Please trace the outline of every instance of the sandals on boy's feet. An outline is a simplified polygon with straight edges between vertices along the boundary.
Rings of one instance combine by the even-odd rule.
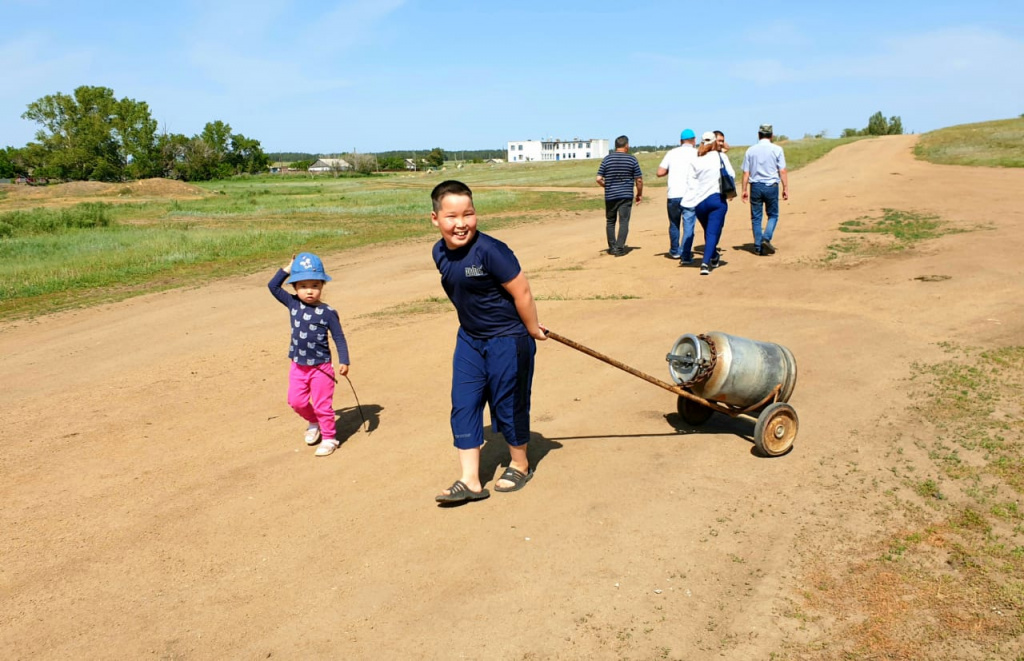
[[[495,484],[494,491],[503,492],[510,492],[519,490],[533,477],[534,472],[531,470],[524,474],[524,473],[510,466],[505,469],[505,470],[499,479],[514,483],[509,487],[503,487]]]
[[[467,485],[460,480],[457,480],[448,488],[449,494],[438,494],[434,499],[440,503],[455,503],[480,500],[488,498],[490,494],[488,490],[484,488],[477,492],[470,490]]]

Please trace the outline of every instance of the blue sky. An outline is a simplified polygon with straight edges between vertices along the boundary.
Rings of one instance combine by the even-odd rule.
[[[0,0],[0,145],[23,146],[39,127],[20,118],[29,102],[83,85],[112,87],[116,96],[148,102],[153,117],[168,131],[193,135],[215,119],[260,142],[266,151],[359,152],[442,147],[446,150],[504,148],[507,140],[629,135],[633,144],[672,144],[682,128],[723,130],[731,142],[749,145],[763,121],[790,137],[865,125],[872,112],[901,116],[906,131],[923,132],[948,125],[1020,116],[1024,111],[1024,3],[1019,0],[814,2],[734,3],[672,1],[484,0],[278,0],[134,1]]]

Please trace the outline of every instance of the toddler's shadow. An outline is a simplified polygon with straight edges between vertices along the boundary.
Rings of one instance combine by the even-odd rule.
[[[380,414],[384,407],[376,404],[361,405],[361,408],[353,406],[335,410],[336,420],[336,437],[339,441],[339,445],[343,444],[357,433],[364,429],[367,434],[378,428],[380,423]]]

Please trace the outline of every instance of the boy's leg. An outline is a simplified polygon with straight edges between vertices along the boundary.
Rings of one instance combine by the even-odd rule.
[[[335,414],[333,408],[333,396],[335,388],[334,371],[332,364],[325,363],[314,367],[309,383],[311,394],[312,407],[315,412],[321,431],[323,442],[336,442]]]
[[[310,378],[311,374],[310,369],[291,362],[289,373],[289,386],[287,398],[289,404],[293,410],[309,423],[314,424],[319,423],[316,413],[310,402]]]
[[[488,389],[491,394],[492,410],[497,419],[498,425],[510,449],[510,466],[523,473],[528,473],[527,445],[530,435],[530,408],[536,341],[528,336],[492,338],[488,343],[487,364]],[[499,480],[495,486],[506,487],[513,485]]]
[[[460,479],[472,491],[479,492],[482,487],[479,475],[479,465],[480,449],[483,443],[483,411],[486,387],[485,361],[482,352],[482,342],[468,337],[459,329],[453,359],[451,396],[452,406],[450,420],[454,443],[458,451],[462,475]]]

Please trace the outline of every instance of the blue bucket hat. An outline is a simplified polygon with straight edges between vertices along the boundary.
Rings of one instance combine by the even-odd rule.
[[[286,281],[287,284],[308,280],[316,280],[324,282],[328,282],[332,280],[330,276],[326,274],[322,261],[318,256],[312,253],[304,252],[298,254],[293,261],[290,276]]]
[[[687,128],[681,132],[680,140],[695,139],[696,135],[692,129]]]

